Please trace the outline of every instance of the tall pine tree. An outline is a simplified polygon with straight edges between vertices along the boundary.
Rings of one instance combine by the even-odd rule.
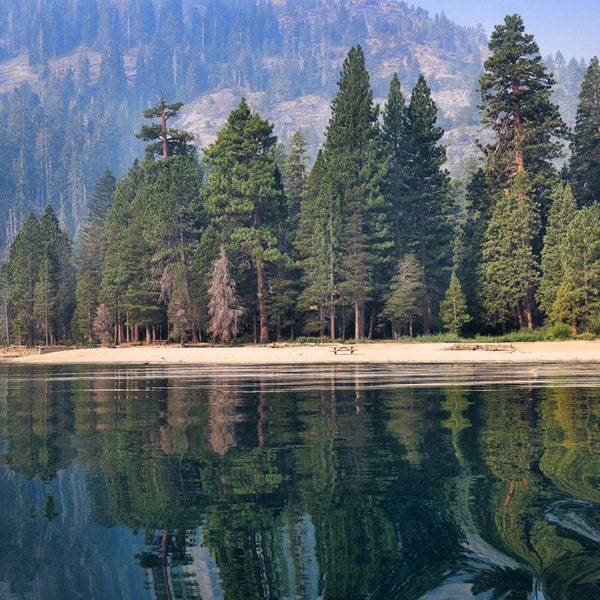
[[[279,226],[284,216],[284,199],[282,182],[274,157],[276,138],[272,132],[273,126],[251,110],[244,98],[230,114],[226,126],[218,133],[216,141],[205,150],[205,158],[209,171],[208,180],[203,191],[207,210],[230,256],[237,256],[240,262],[249,261],[253,270],[258,318],[258,339],[261,344],[269,341],[269,321],[267,297],[269,290],[267,283],[268,271],[281,257],[278,245]]]
[[[536,311],[534,298],[539,266],[539,247],[535,246],[541,230],[547,201],[545,191],[554,171],[549,161],[560,154],[560,138],[566,130],[557,108],[551,101],[553,79],[544,66],[533,36],[525,33],[522,18],[517,14],[506,16],[504,24],[496,26],[489,44],[491,54],[484,64],[485,72],[480,81],[483,117],[483,123],[490,125],[494,133],[494,141],[483,148],[487,158],[488,180],[492,182],[489,192],[493,199],[483,255],[483,294],[488,311],[488,322],[504,326],[514,323],[515,316],[520,326],[533,328]]]
[[[364,338],[366,333],[366,310],[368,302],[372,300],[377,276],[392,246],[388,207],[381,192],[383,182],[384,168],[378,148],[378,107],[373,104],[372,92],[363,52],[359,45],[350,50],[344,62],[338,85],[338,92],[331,105],[332,112],[326,133],[323,155],[324,171],[323,175],[324,191],[333,197],[327,202],[339,212],[332,216],[339,226],[331,238],[337,245],[336,271],[334,275],[334,284],[340,296],[340,302],[352,308],[354,315],[354,335],[356,339]]]
[[[437,108],[431,96],[431,92],[423,75],[420,75],[411,95],[411,99],[406,111],[406,126],[407,164],[405,170],[407,213],[406,217],[412,230],[410,245],[424,270],[425,293],[423,311],[423,330],[428,333],[437,316],[439,302],[446,288],[452,256],[452,229],[450,219],[449,174],[442,167],[446,159],[446,150],[439,142],[443,134],[443,129],[437,126]]]
[[[579,207],[586,206],[594,202],[600,201],[600,63],[597,57],[593,57],[587,69],[581,87],[574,131],[571,142],[571,156],[569,166],[569,179]]]

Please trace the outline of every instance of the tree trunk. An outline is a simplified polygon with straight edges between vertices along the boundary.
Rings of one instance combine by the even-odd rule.
[[[263,292],[264,290],[264,270],[262,266],[257,266],[257,291],[259,315],[259,343],[263,344],[269,342],[269,333],[268,329],[266,309]]]
[[[354,304],[355,320],[355,342],[365,338],[365,326],[364,303],[359,300],[355,300]]]

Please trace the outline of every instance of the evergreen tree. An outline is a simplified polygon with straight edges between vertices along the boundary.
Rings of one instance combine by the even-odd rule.
[[[301,201],[307,182],[309,172],[307,163],[308,159],[306,153],[307,143],[305,138],[301,131],[295,132],[290,141],[290,151],[285,161],[283,172],[284,183],[287,205],[287,211],[288,227],[294,235],[298,226]]]
[[[415,224],[408,195],[408,186],[410,154],[407,126],[407,120],[405,100],[397,73],[394,73],[390,85],[387,102],[383,110],[380,140],[382,151],[388,162],[383,190],[386,198],[391,208],[396,259],[399,259],[412,249],[412,243],[416,237]]]
[[[422,303],[425,292],[424,271],[417,258],[414,254],[407,254],[399,263],[391,282],[390,290],[386,298],[382,316],[391,322],[395,339],[403,328],[407,328],[409,336],[413,337],[413,326],[416,319],[422,315]]]
[[[273,154],[277,138],[272,134],[273,126],[251,110],[243,98],[238,107],[230,113],[226,126],[219,133],[215,142],[205,150],[205,159],[209,169],[208,181],[204,189],[205,206],[229,253],[238,255],[241,261],[249,261],[252,266],[256,293],[260,343],[268,342],[269,334],[266,296],[269,292],[266,280],[268,268],[280,258],[277,234],[284,215],[284,199],[281,179]]]
[[[555,192],[553,203],[550,209],[547,227],[541,254],[541,275],[539,288],[536,297],[540,308],[546,315],[550,314],[559,288],[564,277],[563,264],[565,260],[565,250],[564,245],[567,231],[576,214],[577,206],[571,188],[568,184],[560,183]]]
[[[563,251],[563,277],[550,312],[550,318],[554,321],[570,323],[575,334],[579,328],[589,331],[591,323],[597,326],[600,316],[600,205],[595,203],[578,210],[567,229],[562,247]]]
[[[555,81],[544,65],[537,45],[532,35],[526,34],[522,18],[516,14],[505,16],[504,24],[496,26],[491,36],[489,48],[491,54],[484,64],[485,73],[479,81],[482,101],[483,123],[491,126],[496,138],[484,148],[488,161],[488,167],[492,169],[499,183],[509,184],[515,172],[526,171],[539,172],[548,161],[560,155],[561,146],[559,138],[565,135],[565,127],[557,108],[551,101],[552,89]]]
[[[70,242],[67,233],[61,230],[53,209],[48,204],[38,221],[31,213],[10,248],[8,265],[9,279],[8,296],[12,318],[13,333],[19,343],[31,345],[40,340],[38,333],[43,333],[43,341],[50,343],[64,342],[68,334],[74,301],[74,278]]]
[[[452,229],[450,219],[449,174],[441,168],[446,159],[445,147],[438,144],[444,131],[436,125],[437,117],[437,108],[431,97],[431,92],[424,77],[420,75],[411,95],[411,99],[406,111],[406,140],[408,163],[405,168],[406,194],[405,203],[409,208],[406,217],[412,230],[410,241],[410,247],[417,256],[424,270],[425,292],[423,308],[423,331],[428,333],[437,315],[437,307],[447,284],[447,272],[450,268],[452,256]]]
[[[94,338],[94,330],[93,323],[97,308],[104,265],[104,259],[105,221],[116,186],[115,178],[110,171],[106,170],[95,186],[88,207],[88,214],[82,230],[81,241],[81,249],[78,256],[78,264],[77,281],[75,294],[76,300],[76,305],[71,327],[73,339],[84,340],[91,343]]]
[[[341,226],[333,235],[339,242],[337,250],[339,254],[335,284],[340,295],[340,301],[352,307],[354,314],[354,335],[356,339],[364,338],[366,333],[366,304],[371,299],[377,276],[392,246],[388,208],[381,191],[384,171],[377,144],[378,129],[377,124],[378,108],[373,103],[368,72],[365,68],[364,53],[359,45],[350,50],[344,62],[338,85],[338,92],[331,105],[332,112],[326,133],[326,140],[323,153],[325,189],[336,197],[329,202],[340,208],[336,219]]]
[[[30,213],[14,241],[10,246],[8,266],[9,278],[8,296],[10,307],[12,333],[17,344],[23,344],[32,345],[35,340],[34,309],[34,301],[35,287],[38,280],[39,266],[42,257],[37,220],[34,215]]]
[[[298,307],[308,316],[304,328],[306,334],[317,334],[321,337],[325,335],[326,325],[329,321],[330,339],[336,339],[336,329],[335,325],[337,294],[336,279],[339,241],[337,236],[340,228],[340,212],[336,202],[336,196],[328,191],[324,177],[325,167],[322,150],[319,152],[308,178],[306,189],[301,201],[299,225],[296,240],[296,246],[300,259],[303,288],[298,298]]]
[[[538,250],[535,245],[542,228],[543,207],[546,202],[544,188],[548,186],[553,170],[549,161],[560,154],[560,138],[566,131],[557,108],[551,101],[553,79],[544,66],[533,36],[524,33],[523,21],[519,15],[508,15],[503,24],[496,26],[489,44],[491,55],[484,64],[485,72],[480,81],[483,117],[483,123],[491,125],[495,138],[492,143],[483,148],[486,153],[492,203],[482,264],[484,302],[489,312],[487,321],[505,326],[512,316],[517,318],[519,325],[533,328],[536,309],[534,296],[538,275]]]
[[[102,280],[100,286],[100,293],[98,299],[110,316],[110,320],[114,325],[114,343],[118,344],[125,341],[123,302],[123,298],[129,282],[134,275],[130,268],[135,269],[136,264],[125,266],[122,247],[125,242],[126,233],[132,218],[132,206],[137,194],[143,183],[146,173],[141,167],[139,162],[135,161],[127,176],[118,181],[112,200],[110,209],[107,214],[105,233],[104,267],[102,271]]]
[[[107,213],[110,207],[111,199],[116,187],[116,179],[108,168],[99,179],[94,186],[91,198],[88,205],[88,212],[85,225],[90,226],[94,224],[101,230],[104,226]]]
[[[490,215],[489,210],[490,199],[489,188],[486,184],[486,174],[484,169],[479,169],[473,176],[467,187],[465,205],[466,217],[459,230],[455,244],[455,265],[456,271],[467,300],[468,311],[472,318],[470,322],[470,329],[481,330],[485,323],[484,309],[482,303],[482,284],[479,270],[482,262],[483,245]]]
[[[481,271],[483,301],[489,324],[505,326],[517,323],[521,327],[533,328],[533,295],[539,276],[539,266],[530,241],[538,234],[541,224],[537,205],[531,202],[531,180],[526,172],[521,172],[515,175],[513,184],[507,193],[499,193],[491,210],[483,247]]]
[[[587,206],[594,202],[600,201],[600,63],[597,57],[593,57],[587,69],[581,87],[574,131],[571,143],[571,156],[569,166],[569,178],[578,206]]]
[[[44,256],[39,266],[38,278],[34,290],[34,295],[33,316],[38,326],[43,332],[45,345],[54,345],[56,341],[53,322],[56,315],[56,286],[55,275],[51,266],[48,256]]]
[[[440,307],[440,314],[443,326],[448,331],[454,335],[459,335],[463,326],[470,321],[470,317],[468,313],[466,300],[459,279],[454,271],[451,276],[450,283]]]
[[[159,119],[159,122],[151,125],[144,124],[136,137],[146,141],[154,142],[145,147],[146,157],[150,159],[156,156],[165,159],[174,155],[186,155],[193,151],[193,135],[186,131],[168,127],[168,121],[176,117],[183,106],[182,102],[167,104],[166,98],[159,96],[157,105],[144,111],[143,116],[147,119]]]

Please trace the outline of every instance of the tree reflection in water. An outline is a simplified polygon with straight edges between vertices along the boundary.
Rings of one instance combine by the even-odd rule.
[[[584,388],[550,371],[534,380],[523,371],[510,374],[485,368],[332,367],[268,368],[235,371],[195,368],[11,369],[0,403],[0,438],[3,442],[0,501],[15,518],[3,524],[4,549],[0,551],[0,592],[8,588],[14,598],[27,598],[35,588],[47,599],[89,596],[90,585],[99,599],[118,592],[123,598],[257,598],[587,598],[597,597],[600,580],[600,487],[599,390],[586,371]],[[105,582],[107,571],[117,583]]]

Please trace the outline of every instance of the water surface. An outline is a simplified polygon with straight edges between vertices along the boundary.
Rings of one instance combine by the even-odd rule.
[[[600,371],[596,366],[469,365],[239,367],[0,367],[0,599],[268,599],[463,599],[588,599],[600,597]]]

